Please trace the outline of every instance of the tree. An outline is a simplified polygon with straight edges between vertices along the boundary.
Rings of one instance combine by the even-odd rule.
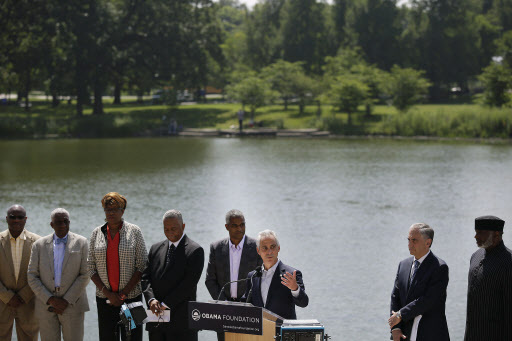
[[[299,74],[304,74],[302,66],[303,62],[297,62],[293,63],[281,60],[280,60],[264,68],[261,73],[263,77],[269,81],[273,90],[276,90],[280,95],[284,102],[284,110],[288,110],[288,100],[292,97],[297,95],[296,90],[297,86],[294,83],[300,79],[296,76]]]
[[[283,59],[290,62],[303,61],[305,66],[306,72],[320,73],[321,69],[321,64],[325,56],[324,45],[321,43],[324,39],[325,30],[323,6],[315,0],[288,0],[282,10],[283,16],[281,30],[281,37],[282,55]]]
[[[331,86],[330,90],[326,94],[326,101],[331,103],[335,106],[339,108],[340,111],[348,113],[348,121],[349,125],[352,124],[351,114],[357,111],[358,106],[362,104],[365,99],[367,99],[369,92],[368,86],[355,77],[343,77],[339,76]]]
[[[401,68],[395,65],[393,66],[386,82],[386,90],[392,98],[393,104],[399,111],[404,112],[408,110],[412,106],[422,99],[423,99],[427,92],[430,84],[424,77],[424,72],[408,68]]]
[[[501,107],[510,103],[511,96],[508,91],[512,85],[512,73],[510,68],[500,63],[493,62],[485,68],[483,73],[479,77],[484,86],[483,100],[484,104],[494,107]]]
[[[256,76],[249,76],[236,83],[227,86],[226,90],[229,97],[239,102],[241,102],[243,107],[249,106],[251,113],[251,120],[254,121],[254,118],[256,109],[272,101],[276,95],[274,91],[272,91],[269,82]]]
[[[366,56],[366,60],[371,64],[375,64],[380,68],[388,71],[399,58],[401,52],[399,48],[398,41],[401,32],[398,20],[399,16],[399,11],[396,5],[396,0],[367,0],[365,4],[358,9],[358,14],[355,19],[355,30],[357,34],[358,44]]]

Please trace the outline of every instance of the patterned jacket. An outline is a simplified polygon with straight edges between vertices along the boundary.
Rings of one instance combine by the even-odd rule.
[[[119,289],[121,290],[126,286],[133,275],[137,271],[144,272],[147,261],[147,254],[144,239],[140,228],[133,224],[123,221],[123,225],[120,230],[119,253],[119,264],[120,268]],[[107,268],[107,223],[95,228],[92,233],[89,245],[89,254],[88,261],[89,277],[97,273],[106,287],[110,290]],[[130,300],[142,294],[140,281],[131,292],[127,295]],[[107,298],[101,291],[97,289],[96,296],[102,298]]]

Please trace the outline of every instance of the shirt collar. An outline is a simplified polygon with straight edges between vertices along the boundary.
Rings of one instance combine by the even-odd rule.
[[[55,233],[53,235],[53,240],[56,241],[58,239],[63,239],[65,243],[67,243],[69,232],[68,235],[67,233],[65,237],[61,238],[57,237]]]
[[[424,256],[419,259],[418,260],[421,266],[422,263],[425,259],[431,252],[430,249]]]
[[[245,240],[245,234],[242,239],[236,247],[231,241],[230,238],[228,238],[230,250],[232,248],[234,248],[238,250],[242,250],[243,248],[243,247]]]
[[[26,240],[25,230],[23,230],[17,238],[14,238],[11,234],[9,230],[9,235],[10,239],[15,239],[15,240],[19,238],[19,239],[24,240]]]
[[[169,247],[171,246],[171,244],[175,244],[173,245],[177,248],[179,244],[185,235],[185,232],[177,242],[172,242],[169,240],[168,248]]]
[[[279,258],[277,261],[270,269],[266,270],[265,271],[264,264],[262,264],[262,271],[263,273],[267,273],[267,276],[272,274],[276,271],[277,267],[280,262]]]

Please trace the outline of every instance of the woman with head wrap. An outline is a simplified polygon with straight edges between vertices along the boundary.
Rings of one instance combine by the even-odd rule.
[[[147,257],[145,242],[139,227],[125,221],[122,217],[126,208],[127,201],[125,197],[116,192],[110,192],[105,195],[101,201],[104,210],[106,223],[94,229],[90,240],[88,265],[91,278],[96,286],[96,299],[98,315],[99,333],[99,341],[106,341],[119,340],[118,326],[120,307],[123,303],[129,303],[142,300],[142,294],[140,281],[146,265]],[[142,341],[142,327],[140,326],[131,331],[131,340],[136,341]],[[121,328],[122,341],[126,339],[125,329]]]

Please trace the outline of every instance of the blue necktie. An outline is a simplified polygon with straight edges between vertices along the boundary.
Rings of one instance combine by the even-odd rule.
[[[409,284],[409,288],[412,283],[419,267],[420,266],[420,262],[417,260],[415,260],[413,269],[412,270],[412,274],[410,278]]]

